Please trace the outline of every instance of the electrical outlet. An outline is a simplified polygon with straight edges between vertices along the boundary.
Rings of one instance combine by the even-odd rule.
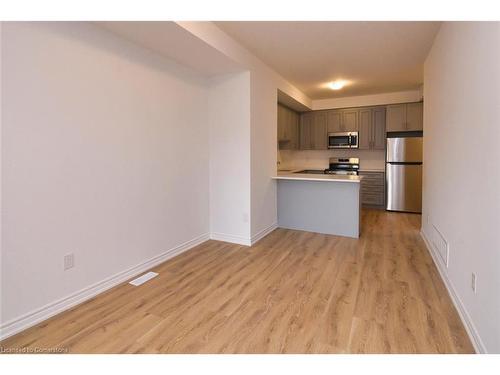
[[[477,278],[475,273],[472,273],[471,276],[471,288],[474,293],[476,293],[477,287]]]
[[[74,254],[72,253],[64,256],[64,270],[67,270],[74,267]]]

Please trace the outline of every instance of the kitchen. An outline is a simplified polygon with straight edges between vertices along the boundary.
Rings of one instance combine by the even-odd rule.
[[[278,152],[278,169],[276,178],[278,182],[278,222],[280,227],[337,235],[342,235],[358,238],[361,232],[361,208],[379,209],[398,212],[421,213],[422,199],[423,101],[383,105],[328,109],[300,112],[278,101],[277,126]],[[343,196],[341,191],[346,189],[346,184],[351,186],[350,197]],[[281,101],[293,104],[291,99]],[[286,96],[281,93],[278,98]]]

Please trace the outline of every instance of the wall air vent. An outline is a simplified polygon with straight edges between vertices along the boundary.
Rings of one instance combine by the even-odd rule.
[[[436,227],[434,224],[431,224],[432,232],[431,237],[431,241],[434,248],[438,254],[441,260],[446,267],[448,267],[449,257],[449,248],[448,243],[440,231]]]

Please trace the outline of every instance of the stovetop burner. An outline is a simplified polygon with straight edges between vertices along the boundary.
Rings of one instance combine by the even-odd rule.
[[[325,170],[325,174],[335,174],[354,175],[358,175],[359,165],[359,158],[329,158],[329,168]]]

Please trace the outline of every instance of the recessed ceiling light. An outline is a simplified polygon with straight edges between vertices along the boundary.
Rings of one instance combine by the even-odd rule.
[[[333,90],[339,90],[343,88],[347,83],[347,81],[342,80],[339,80],[331,82],[328,85],[329,88]]]

